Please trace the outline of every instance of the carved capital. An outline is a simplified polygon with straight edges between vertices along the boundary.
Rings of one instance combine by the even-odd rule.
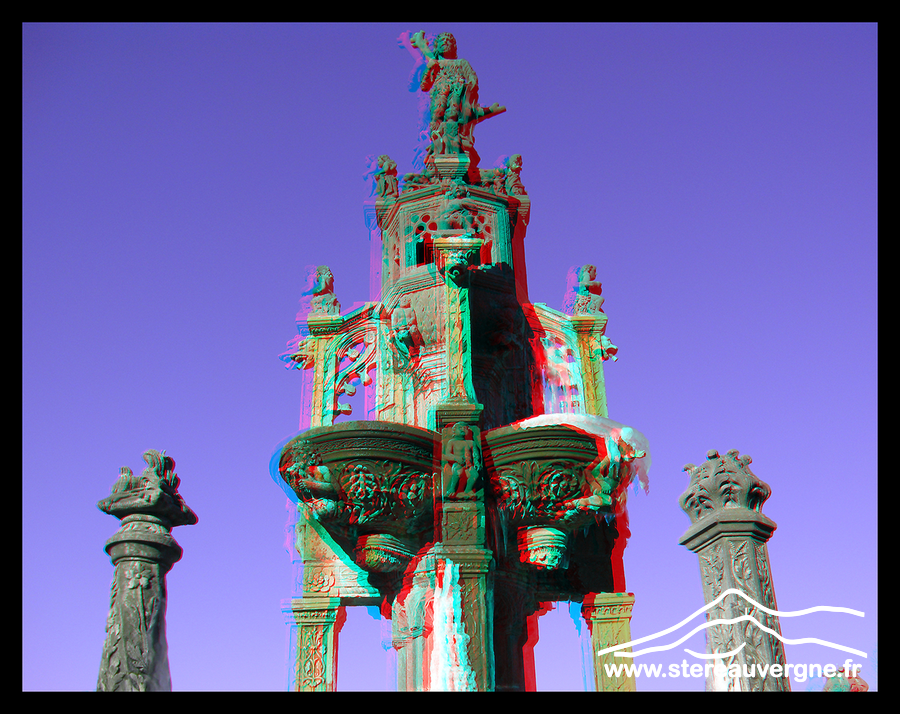
[[[180,480],[174,471],[175,461],[163,452],[148,450],[142,455],[148,466],[139,477],[135,477],[129,467],[123,465],[118,479],[113,486],[111,495],[97,503],[98,509],[120,519],[139,514],[154,516],[167,526],[192,525],[197,523],[197,517],[185,503],[178,491]]]
[[[698,466],[687,464],[683,469],[690,474],[689,488],[680,496],[679,503],[693,523],[678,542],[696,551],[720,537],[746,535],[765,542],[769,538],[776,527],[775,523],[761,513],[762,506],[771,493],[771,488],[749,470],[751,459],[748,455],[740,456],[738,450],[732,450],[722,457],[714,450],[710,450],[705,462]]]

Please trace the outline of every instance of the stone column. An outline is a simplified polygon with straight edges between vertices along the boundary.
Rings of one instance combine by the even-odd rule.
[[[441,403],[435,407],[431,427],[438,430],[455,421],[477,423],[484,407],[477,402],[472,380],[471,320],[469,294],[469,269],[478,256],[483,241],[469,234],[445,233],[436,232],[433,244],[436,264],[445,281],[446,288],[445,292],[446,326],[444,337],[447,349],[447,384]]]
[[[290,686],[293,691],[336,691],[337,675],[337,655],[338,633],[345,619],[345,611],[338,598],[301,598],[291,600],[291,608],[296,629],[296,646],[294,675]]]
[[[529,619],[539,607],[533,596],[534,584],[524,569],[511,570],[497,570],[494,577],[495,591],[494,627],[493,640],[495,664],[496,691],[535,691],[535,680],[533,650],[534,642],[529,642]]]
[[[105,548],[115,568],[103,651],[97,685],[97,691],[171,691],[171,684],[165,628],[166,592],[165,575],[182,556],[182,550],[170,533],[172,526],[197,524],[197,517],[186,505],[177,491],[179,480],[174,471],[174,459],[151,449],[143,455],[148,467],[140,477],[134,477],[129,467],[123,467],[109,497],[97,503],[101,510],[120,519],[121,527],[107,542]]]
[[[705,600],[716,605],[707,611],[707,620],[742,618],[737,622],[710,627],[707,631],[707,652],[721,654],[719,672],[708,670],[707,690],[752,691],[789,691],[789,678],[780,676],[759,676],[757,667],[778,665],[783,670],[785,663],[783,644],[779,639],[763,630],[761,625],[781,635],[778,618],[758,609],[757,603],[771,610],[777,609],[766,543],[777,526],[760,509],[771,493],[770,487],[749,471],[750,457],[732,449],[723,457],[712,449],[701,466],[687,464],[683,469],[691,475],[688,489],[680,498],[680,504],[693,523],[678,542],[698,554]],[[729,589],[739,591],[744,597],[735,593],[720,597]]]
[[[598,655],[602,650],[631,641],[630,622],[635,597],[630,593],[591,593],[585,596],[582,607],[582,615],[587,623],[590,631],[594,665],[594,679],[596,691],[636,691],[634,674],[619,674],[607,673],[606,665],[615,666],[634,664],[631,657],[615,657],[613,652]],[[632,651],[630,646],[623,651]]]
[[[577,335],[579,353],[584,389],[584,413],[608,417],[608,407],[606,393],[602,352],[599,347],[608,319],[606,315],[602,313],[587,315],[575,315],[570,318]]]
[[[474,426],[459,422],[442,430],[442,471],[434,476],[436,544],[433,549],[435,568],[433,642],[431,661],[431,689],[493,691],[495,684],[493,646],[493,599],[492,552],[485,547],[486,529],[480,430]]]
[[[333,424],[336,414],[334,410],[336,401],[335,386],[338,365],[335,357],[331,350],[331,344],[343,322],[343,318],[338,315],[318,314],[311,314],[307,319],[314,351],[312,357],[314,370],[312,382],[313,388],[310,403],[309,428]],[[301,420],[301,429],[307,428]]]

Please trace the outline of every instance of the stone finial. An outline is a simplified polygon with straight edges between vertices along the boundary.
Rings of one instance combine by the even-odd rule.
[[[748,455],[740,456],[738,450],[734,449],[721,456],[714,449],[708,452],[706,461],[700,465],[686,464],[683,470],[690,474],[690,482],[687,490],[680,496],[679,503],[694,524],[708,516],[727,509],[740,509],[760,514],[763,504],[771,494],[771,488],[750,471],[749,464],[753,461]]]
[[[118,480],[113,484],[111,495],[98,502],[98,508],[102,511],[121,519],[134,515],[149,515],[166,519],[170,526],[197,524],[198,520],[196,515],[185,503],[178,491],[180,480],[174,471],[175,461],[163,452],[152,450],[145,451],[143,457],[148,466],[139,477],[135,477],[129,467],[122,466]]]
[[[780,677],[767,677],[747,666],[753,663],[785,666],[784,648],[780,639],[780,626],[777,616],[756,607],[756,602],[771,612],[778,610],[766,543],[777,526],[761,512],[762,506],[771,493],[770,487],[749,471],[750,457],[732,449],[723,456],[711,449],[701,465],[686,464],[684,469],[690,476],[689,486],[678,502],[693,522],[678,542],[698,554],[704,595],[708,608],[707,619],[719,623],[707,629],[707,653],[716,660],[715,672],[707,671],[707,690],[747,691],[789,690],[789,679]],[[748,616],[763,627],[759,630],[749,619],[746,624],[738,624],[740,618]]]

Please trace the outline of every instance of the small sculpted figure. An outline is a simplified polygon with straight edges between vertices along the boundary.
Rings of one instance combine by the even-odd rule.
[[[617,361],[617,357],[618,347],[612,343],[610,339],[604,334],[602,334],[598,341],[592,338],[592,344],[595,354],[599,353],[600,358],[604,361],[608,360]]]
[[[481,458],[480,448],[473,436],[472,429],[462,422],[458,422],[450,428],[451,433],[444,441],[442,452],[443,469],[444,497],[454,499],[465,499],[474,498],[476,484],[480,470]]]
[[[497,195],[504,195],[506,191],[505,188],[505,170],[501,168],[496,168],[487,170],[480,170],[480,182],[481,186]]]
[[[564,310],[567,314],[576,315],[586,315],[603,313],[602,306],[605,300],[601,295],[603,285],[595,279],[597,271],[595,265],[586,265],[570,270],[568,282],[569,286],[565,299]]]
[[[462,229],[474,235],[475,229],[475,216],[479,210],[478,204],[473,201],[469,200],[467,185],[457,181],[448,192],[442,197],[439,211],[435,218],[439,230]]]
[[[395,198],[399,196],[399,192],[397,174],[397,164],[388,155],[380,155],[377,160],[377,166],[374,172],[374,176],[376,185],[375,196],[385,198]]]
[[[459,123],[452,121],[448,121],[432,132],[432,142],[433,154],[437,155],[446,154],[459,154],[463,153],[463,148],[461,139],[459,135]]]
[[[401,368],[408,366],[418,347],[421,342],[421,336],[419,332],[415,311],[412,307],[410,296],[403,296],[398,305],[391,313],[391,334],[397,350]]]
[[[337,490],[332,482],[329,468],[321,464],[321,458],[314,452],[305,452],[300,459],[287,468],[287,472],[290,476],[291,484],[295,491],[300,494],[303,501],[310,508],[317,519],[322,519],[334,515],[336,511],[338,494]]]
[[[590,493],[584,497],[568,501],[564,504],[569,512],[594,511],[602,509],[614,509],[619,491],[628,483],[630,465],[634,460],[645,456],[646,452],[637,449],[618,434],[613,442],[607,441],[607,454],[594,468],[584,471]]]
[[[329,266],[317,266],[312,288],[304,292],[304,295],[312,294],[311,307],[311,314],[340,315],[340,304],[336,298],[334,291],[334,277]]]
[[[513,196],[520,196],[527,195],[524,186],[521,181],[522,159],[521,155],[516,154],[509,157],[506,161],[505,190],[506,194]]]

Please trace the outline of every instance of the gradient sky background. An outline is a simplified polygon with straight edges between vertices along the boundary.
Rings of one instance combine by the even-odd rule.
[[[781,611],[829,604],[862,610],[865,618],[830,613],[781,620],[785,638],[817,637],[867,652],[861,676],[877,686],[877,29],[876,25],[498,25],[410,24],[288,25],[24,25],[23,39],[23,689],[92,690],[96,685],[113,569],[102,547],[118,522],[97,509],[125,464],[140,473],[146,448],[165,449],[176,461],[183,496],[200,524],[174,529],[185,555],[169,574],[168,638],[174,690],[280,690],[286,685],[286,630],[280,602],[290,595],[290,559],[285,548],[286,498],[267,471],[277,444],[297,431],[301,378],[276,359],[292,336],[307,264],[329,264],[344,311],[369,298],[367,233],[362,212],[365,155],[387,153],[410,172],[416,133],[417,97],[407,89],[413,58],[395,42],[402,30],[451,31],[479,77],[481,103],[504,103],[509,111],[478,126],[476,146],[486,169],[502,154],[521,153],[532,210],[526,241],[530,300],[560,308],[570,265],[596,263],[619,361],[605,364],[611,418],[642,430],[651,443],[650,492],[630,494],[631,539],[624,558],[628,590],[637,594],[631,630],[635,639],[669,627],[704,605],[697,556],[677,543],[690,522],[677,503],[688,482],[681,466],[734,447],[753,456],[752,470],[773,488],[763,511],[779,525],[768,547]],[[387,677],[380,623],[364,609],[352,608],[340,639],[339,689],[384,689]],[[535,655],[538,689],[581,689],[581,656],[576,627],[566,604],[543,617]],[[818,645],[789,645],[787,662],[843,663],[847,654]],[[638,689],[704,689],[703,679],[638,679]],[[694,662],[680,647],[637,661],[669,663]],[[703,651],[705,639],[697,634],[684,646]],[[820,681],[793,684],[793,689],[822,688]]]

